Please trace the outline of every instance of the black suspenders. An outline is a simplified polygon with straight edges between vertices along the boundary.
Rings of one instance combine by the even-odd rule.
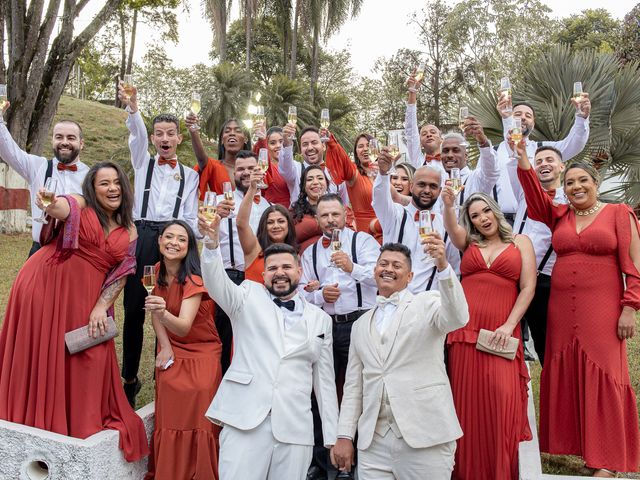
[[[551,244],[548,249],[540,263],[537,269],[538,274],[541,273],[553,252],[553,247]],[[517,234],[522,234],[527,218],[528,218],[527,211],[525,211]]]
[[[397,243],[402,243],[404,232],[405,226],[408,218],[408,214],[406,210],[404,208],[403,211],[403,215],[398,236]]]
[[[232,218],[228,218],[229,243],[230,257],[231,268],[235,270],[235,261],[234,248],[233,229],[233,225]]]
[[[521,221],[521,222],[520,226],[518,230],[518,234],[522,234],[526,221],[528,217],[528,213],[526,209],[525,212]]]
[[[140,218],[142,219],[146,219],[148,207],[154,165],[155,161],[153,156],[150,156],[145,183]],[[173,212],[172,218],[177,220],[184,190],[185,180],[184,166],[178,162],[178,165],[180,173],[180,184]]]
[[[435,266],[434,266],[432,271],[426,288],[425,291],[430,291],[437,271],[437,267]],[[445,251],[446,249],[446,244],[448,237],[448,232],[445,232],[444,240],[445,246]]]
[[[317,268],[317,253],[318,243],[321,239],[312,245],[312,264],[313,268],[316,278],[320,281]],[[353,234],[351,246],[351,254],[353,263],[356,264],[358,263],[357,257],[356,240],[358,232],[354,232]],[[356,286],[356,290],[358,305],[358,310],[362,310],[362,291],[360,283],[361,282],[355,281]]]
[[[44,180],[43,185],[45,185],[48,179],[52,177],[53,169],[53,161],[54,160],[50,159],[48,160],[47,161],[47,167]]]

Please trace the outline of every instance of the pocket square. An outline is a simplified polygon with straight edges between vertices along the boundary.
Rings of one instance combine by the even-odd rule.
[[[325,334],[323,333],[319,335],[318,334],[317,338],[323,339],[325,338]]]

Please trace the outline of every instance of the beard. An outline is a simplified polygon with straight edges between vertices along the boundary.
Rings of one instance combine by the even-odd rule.
[[[284,291],[277,291],[273,288],[273,284],[268,286],[264,285],[270,293],[274,296],[278,298],[286,297],[298,289],[299,282],[293,282],[287,278],[289,282],[289,288]]]
[[[60,146],[54,148],[54,155],[58,161],[64,164],[70,164],[76,160],[80,152],[80,150],[72,146],[68,146],[70,152],[63,155],[60,152]]]
[[[242,178],[238,180],[234,180],[236,187],[236,189],[243,193],[244,194],[246,194],[248,187],[243,184],[243,180]]]
[[[419,210],[431,210],[431,209],[436,202],[438,197],[433,197],[432,200],[427,203],[422,202],[422,201],[419,196],[416,195],[412,193],[411,195],[412,197],[413,202],[418,209]]]

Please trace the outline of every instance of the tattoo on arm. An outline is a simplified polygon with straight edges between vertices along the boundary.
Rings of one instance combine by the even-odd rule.
[[[112,305],[117,297],[124,287],[126,282],[126,277],[123,277],[114,282],[110,285],[101,293],[100,300],[102,302],[108,307]]]

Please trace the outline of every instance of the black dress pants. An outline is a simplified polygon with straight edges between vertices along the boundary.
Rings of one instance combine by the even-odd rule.
[[[547,324],[547,315],[551,283],[551,277],[544,274],[539,274],[537,278],[537,283],[534,297],[525,314],[534,344],[535,349],[540,361],[541,365],[544,365],[545,348]]]

